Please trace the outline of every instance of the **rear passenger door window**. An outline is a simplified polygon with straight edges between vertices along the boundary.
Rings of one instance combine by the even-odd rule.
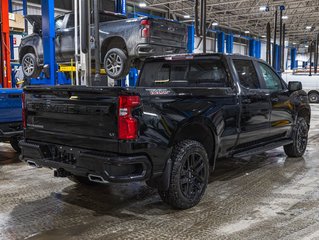
[[[233,61],[236,71],[238,75],[240,84],[244,87],[250,89],[259,89],[261,88],[260,83],[256,70],[252,61],[250,60],[234,59]]]
[[[210,61],[204,60],[206,61],[191,61],[190,64],[190,68],[188,74],[188,81],[190,84],[194,84],[198,87],[226,87],[227,85],[227,75],[226,70],[222,62],[217,60],[208,60]]]

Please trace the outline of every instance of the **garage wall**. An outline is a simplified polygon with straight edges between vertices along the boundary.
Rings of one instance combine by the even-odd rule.
[[[245,44],[235,42],[234,45],[234,49],[233,47],[234,54],[240,54],[245,55],[247,52],[247,45]],[[207,41],[207,52],[211,53],[216,52],[217,52],[217,43],[215,40],[215,38],[209,38],[208,36]],[[200,38],[196,37],[195,40],[195,53],[202,53],[203,49],[203,44],[201,43],[198,47],[199,41],[200,43]],[[225,43],[225,53],[226,51],[226,41]],[[199,48],[196,48],[197,47]]]

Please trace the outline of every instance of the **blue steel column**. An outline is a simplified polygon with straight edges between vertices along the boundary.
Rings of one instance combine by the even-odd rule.
[[[217,35],[217,44],[218,52],[220,53],[224,53],[225,49],[225,33],[223,32],[218,32]]]
[[[188,53],[192,53],[194,52],[195,44],[195,30],[194,25],[189,25],[188,28],[188,36],[187,51]]]
[[[280,65],[281,61],[280,60],[281,50],[280,52],[280,47],[277,43],[275,46],[276,52],[275,59],[275,63],[274,67],[275,65],[275,71],[276,69],[277,73],[281,74]]]
[[[55,85],[56,81],[56,73],[55,48],[55,23],[54,10],[55,4],[54,0],[42,0],[42,37],[43,41],[44,57],[44,65],[48,65],[49,67],[49,75],[47,80],[47,84],[51,85]]]
[[[136,86],[136,85],[138,78],[138,69],[134,68],[131,68],[129,75],[129,86],[132,87]]]
[[[296,63],[297,49],[295,48],[291,48],[291,70],[297,69],[296,68]]]
[[[256,43],[257,42],[253,39],[250,39],[249,42],[249,56],[254,57],[255,57]]]
[[[232,34],[228,34],[226,37],[226,53],[231,54],[233,53],[234,37]]]
[[[120,13],[124,15],[126,15],[126,0],[115,0],[115,12]]]
[[[255,57],[257,58],[261,58],[261,41],[260,40],[256,40],[255,43]]]

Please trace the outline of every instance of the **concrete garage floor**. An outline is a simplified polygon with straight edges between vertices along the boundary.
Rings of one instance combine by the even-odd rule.
[[[319,239],[319,136],[319,105],[313,105],[313,109],[309,145],[304,158],[296,159],[288,159],[281,148],[246,159],[229,159],[218,162],[217,171],[213,174],[205,196],[200,204],[192,209],[184,211],[176,211],[163,204],[155,191],[150,189],[143,184],[135,184],[89,187],[74,184],[66,179],[53,178],[53,171],[46,169],[34,169],[18,161],[18,157],[7,144],[0,145],[0,239],[164,239],[315,239]]]

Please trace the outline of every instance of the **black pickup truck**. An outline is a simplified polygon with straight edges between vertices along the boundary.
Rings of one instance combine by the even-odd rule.
[[[116,79],[124,78],[128,73],[131,66],[139,66],[140,61],[150,56],[168,54],[185,53],[187,46],[187,26],[178,22],[165,19],[156,19],[148,17],[128,18],[123,15],[110,12],[101,11],[99,28],[100,32],[100,51],[101,62],[109,77]],[[38,78],[42,70],[43,60],[42,25],[42,16],[38,15],[30,15],[25,18],[33,25],[33,33],[23,38],[19,48],[19,58],[25,78]],[[56,60],[60,63],[68,63],[75,58],[75,22],[73,13],[69,13],[56,17],[55,26],[56,36],[55,40]],[[91,29],[91,36],[94,36],[94,29],[92,24]],[[92,56],[94,56],[94,44],[92,44]],[[91,37],[92,42],[96,41]]]
[[[144,181],[150,186],[157,188],[163,200],[176,208],[184,209],[196,205],[203,196],[208,182],[209,168],[214,169],[216,159],[223,157],[244,157],[283,146],[286,154],[290,157],[301,157],[306,150],[310,120],[310,108],[307,95],[303,90],[300,82],[290,82],[288,86],[264,61],[243,56],[215,54],[203,55],[179,55],[150,58],[144,63],[137,88],[77,87],[26,87],[25,92],[25,139],[21,142],[23,159],[33,166],[54,168],[56,176],[67,177],[83,183],[94,182],[102,183]]]

